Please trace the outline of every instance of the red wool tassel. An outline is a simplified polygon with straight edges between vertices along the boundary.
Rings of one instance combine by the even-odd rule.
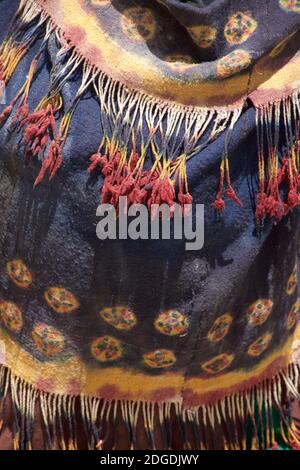
[[[220,180],[219,189],[215,200],[212,205],[214,209],[221,213],[225,210],[225,202],[222,197],[223,191],[227,197],[240,207],[243,207],[243,204],[237,195],[231,184],[229,166],[229,160],[225,154],[221,163],[220,168]],[[225,184],[225,176],[226,178],[226,185],[227,187],[224,191]]]
[[[243,204],[236,194],[236,193],[232,186],[230,185],[226,190],[225,192],[226,196],[238,205],[238,206],[243,207]]]
[[[49,138],[49,135],[55,136],[56,132],[56,126],[54,116],[54,110],[52,105],[48,104],[46,108],[32,113],[27,116],[20,124],[21,127],[24,127],[23,136],[23,142],[25,145],[25,150],[29,152],[33,157],[38,155],[44,152],[47,146]]]
[[[189,192],[185,193],[185,194],[180,191],[178,194],[177,199],[178,203],[180,204],[181,208],[182,211],[185,216],[189,214],[190,212],[190,206],[192,203],[193,199],[190,193]]]
[[[212,207],[216,210],[221,213],[224,211],[225,207],[225,203],[222,197],[221,196],[217,196],[215,200],[212,205]]]
[[[91,156],[89,160],[91,161],[91,163],[88,168],[88,172],[91,173],[98,167],[102,168],[101,161],[101,155],[99,154],[95,154]]]
[[[258,222],[262,222],[265,218],[267,214],[266,206],[267,204],[267,196],[265,192],[264,191],[260,191],[257,196],[256,214],[256,218]]]
[[[273,175],[269,177],[269,180],[266,185],[266,190],[260,190],[257,197],[256,216],[257,221],[261,223],[267,217],[273,218],[276,223],[277,223],[291,210],[300,205],[299,182],[299,176],[292,149],[290,157],[286,157],[282,159],[281,167],[276,170],[271,166],[274,165],[274,155],[270,155],[270,161],[269,168]],[[285,201],[282,200],[280,193],[281,188],[288,194]]]
[[[157,179],[153,184],[151,194],[148,201],[148,207],[150,210],[151,204],[168,204],[171,208],[175,201],[175,191],[174,186],[169,177],[167,175],[161,179]]]
[[[27,118],[29,114],[29,109],[28,104],[27,102],[23,102],[23,104],[21,104],[17,107],[16,114],[14,117],[13,122],[13,124],[15,124],[19,123]]]
[[[97,167],[106,179],[102,188],[101,202],[113,204],[116,207],[118,207],[118,200],[119,196],[124,196],[130,194],[134,187],[135,181],[128,173],[129,173],[127,164],[121,165],[122,156],[120,152],[116,151],[109,159],[104,155],[100,155],[100,153],[93,154],[90,158],[91,163],[88,168],[89,173],[93,172]]]
[[[277,171],[277,175],[271,178],[267,188],[268,196],[266,200],[266,210],[269,217],[273,218],[277,224],[287,212],[288,208],[287,204],[285,204],[281,198],[279,188],[278,173]]]
[[[128,197],[128,201],[129,205],[140,204],[145,204],[148,196],[148,191],[145,189],[141,189],[137,187],[136,187],[129,193]]]
[[[291,188],[288,193],[287,204],[290,209],[292,209],[299,205],[300,205],[300,196],[295,188]]]
[[[26,80],[23,86],[22,86],[17,94],[11,102],[9,106],[6,107],[0,116],[0,125],[5,123],[9,117],[12,111],[18,100],[19,100],[19,104],[17,108],[16,113],[12,122],[12,126],[13,126],[19,123],[23,120],[26,119],[29,113],[29,109],[27,101],[29,92],[31,86],[32,80],[34,76],[38,60],[34,59],[31,64]]]
[[[44,178],[48,172],[50,176],[50,181],[54,177],[61,165],[62,161],[62,157],[61,148],[57,141],[52,140],[50,144],[49,150],[47,156],[43,160],[41,168],[39,173],[34,183],[35,188]]]
[[[192,204],[193,199],[190,193],[182,194],[184,193],[180,192],[178,194],[178,200],[179,204],[183,206],[184,205],[188,205]]]
[[[122,196],[126,196],[130,194],[133,190],[135,186],[135,179],[131,176],[133,175],[129,175],[121,182],[120,187],[120,195]]]
[[[48,172],[49,180],[52,180],[58,171],[62,164],[62,152],[67,137],[72,115],[72,110],[69,110],[63,117],[60,124],[59,130],[56,136],[56,127],[54,117],[54,113],[61,108],[61,99],[58,98],[57,103],[57,108],[52,108],[52,104],[45,109],[47,109],[46,118],[41,127],[40,132],[42,136],[44,131],[48,133],[51,140],[48,152],[46,156],[43,160],[42,166],[34,185],[39,184]]]
[[[275,197],[271,195],[267,198],[266,202],[266,206],[267,214],[274,219],[277,224],[283,217],[287,212],[287,205],[283,202],[279,196]]]
[[[107,203],[111,204],[115,207],[117,208],[118,206],[119,192],[118,188],[112,185],[109,180],[105,180],[102,191],[101,203],[103,204]]]
[[[225,208],[225,202],[222,197],[224,186],[224,160],[222,160],[220,167],[220,178],[219,189],[214,202],[213,201],[212,207],[220,213],[224,213],[223,212]]]
[[[133,151],[127,161],[124,154],[117,150],[108,157],[97,152],[90,157],[90,164],[87,171],[90,173],[98,169],[105,179],[101,193],[101,202],[113,204],[118,209],[118,200],[120,196],[127,196],[128,207],[134,204],[146,204],[150,210],[152,204],[167,204],[170,208],[171,216],[174,212],[174,205],[176,201],[182,206],[192,203],[192,197],[188,191],[186,180],[185,183],[185,190],[183,190],[183,179],[185,176],[185,160],[181,158],[173,162],[164,171],[156,162],[151,170],[144,170],[144,157]],[[179,176],[179,190],[177,196],[175,186]]]
[[[10,115],[13,109],[13,105],[8,105],[3,111],[0,116],[0,125],[4,124],[6,122]]]
[[[52,180],[61,166],[62,164],[62,150],[60,146],[56,142],[56,148],[55,155],[54,159],[53,164],[51,167],[51,171],[50,174],[49,179]]]
[[[135,172],[134,171],[138,162],[140,158],[139,154],[135,152],[131,155],[131,157],[129,163],[129,168],[131,172]]]
[[[171,181],[169,177],[164,177],[161,183],[160,188],[159,195],[161,203],[165,203],[171,206],[174,204],[175,200],[175,192],[174,185]]]

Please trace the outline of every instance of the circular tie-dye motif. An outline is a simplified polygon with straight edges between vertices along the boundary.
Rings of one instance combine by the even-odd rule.
[[[0,319],[3,325],[9,330],[14,333],[20,333],[23,327],[23,319],[21,311],[13,302],[0,301]]]
[[[234,355],[232,354],[227,353],[223,353],[202,364],[201,367],[204,371],[209,373],[211,374],[215,374],[222,371],[228,367],[232,362],[234,358]]]
[[[188,30],[193,40],[199,48],[208,48],[212,45],[216,38],[217,30],[214,28],[210,26],[206,25],[199,25],[197,26],[189,27]]]
[[[261,325],[262,324],[267,320],[271,313],[273,305],[272,301],[268,299],[258,299],[258,300],[250,305],[247,310],[247,319],[249,324],[255,326]]]
[[[184,72],[192,66],[194,65],[192,57],[188,55],[180,54],[169,54],[164,57],[164,61],[167,62],[169,67],[176,72]]]
[[[286,290],[286,292],[288,295],[292,295],[295,291],[297,286],[297,266],[295,266],[291,274],[288,279]]]
[[[22,260],[18,259],[17,259],[7,262],[6,267],[6,272],[9,277],[18,287],[23,288],[29,288],[32,284],[32,274]]]
[[[149,352],[143,355],[143,360],[145,364],[146,365],[152,368],[167,368],[171,366],[176,362],[176,358],[174,353],[172,351],[164,349],[161,349],[150,352]]]
[[[125,10],[124,9],[121,19],[121,25],[123,33],[133,40],[138,41],[147,40],[151,40],[155,36],[156,30],[156,24],[155,19],[153,13],[150,9],[141,7],[131,7]]]
[[[75,297],[71,292],[64,288],[60,287],[51,287],[46,290],[44,295],[47,302],[53,310],[59,313],[69,313],[73,311],[79,307],[79,303]]]
[[[189,326],[189,321],[187,316],[179,311],[170,309],[159,314],[154,323],[156,329],[161,333],[165,335],[173,336],[178,335],[182,335],[186,334]]]
[[[131,330],[137,323],[137,319],[135,314],[130,310],[126,307],[122,306],[117,306],[113,307],[107,307],[101,310],[100,314],[101,318],[114,327],[119,330]]]
[[[298,299],[292,306],[290,311],[288,315],[287,322],[287,328],[290,329],[295,325],[299,318],[300,310],[300,299]]]
[[[233,318],[230,314],[224,314],[216,319],[214,322],[207,335],[208,340],[212,342],[218,342],[222,340],[227,334],[231,325]]]
[[[253,34],[257,27],[257,22],[252,16],[250,12],[237,12],[231,16],[225,26],[224,35],[228,44],[233,45],[240,44],[244,42]]]
[[[35,345],[39,352],[48,357],[53,357],[59,355],[63,351],[64,347],[64,338],[62,334],[57,330],[53,327],[44,323],[38,323],[34,328],[32,332],[32,337],[34,341]]]
[[[267,349],[272,338],[272,333],[268,332],[261,336],[257,339],[249,346],[248,351],[247,351],[249,356],[256,357],[260,355]]]
[[[279,0],[279,5],[280,3],[281,8],[288,12],[291,12],[300,13],[300,0]]]
[[[252,58],[249,52],[243,49],[237,49],[218,60],[217,65],[217,75],[220,77],[225,78],[246,69],[251,63]]]
[[[123,350],[121,342],[117,339],[111,336],[106,335],[98,338],[93,341],[91,345],[91,352],[93,356],[97,361],[102,362],[109,362],[117,360],[121,358],[123,354]]]

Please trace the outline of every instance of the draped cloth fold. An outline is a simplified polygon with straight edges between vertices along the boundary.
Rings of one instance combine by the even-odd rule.
[[[78,449],[78,428],[84,428],[87,448],[119,448],[117,426],[126,426],[129,447],[136,448],[141,427],[150,448],[172,448],[174,428],[184,449],[266,449],[281,443],[294,449],[300,446],[300,433],[291,416],[291,402],[299,399],[299,367],[293,346],[299,335],[299,310],[297,264],[300,192],[300,160],[299,43],[300,5],[298,0],[247,1],[217,0],[200,5],[172,0],[21,0],[0,47],[0,76],[8,103],[1,105],[0,124],[1,169],[0,192],[3,209],[0,218],[1,265],[0,270],[0,340],[2,407],[9,398],[14,408],[14,448],[31,449],[36,407],[40,407],[48,448]],[[152,204],[165,203],[172,209],[192,202],[205,204],[205,244],[201,252],[185,252],[183,240],[97,240],[95,227],[97,200],[118,207],[120,196],[127,196],[129,206],[143,202],[150,212]]]

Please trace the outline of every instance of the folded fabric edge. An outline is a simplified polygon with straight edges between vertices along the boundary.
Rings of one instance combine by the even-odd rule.
[[[183,450],[257,450],[278,449],[278,445],[300,450],[300,431],[293,419],[291,406],[294,401],[300,402],[299,375],[300,369],[299,364],[291,363],[288,367],[280,371],[271,379],[266,380],[246,390],[228,396],[218,402],[189,409],[183,409],[180,402],[150,402],[123,400],[106,400],[96,397],[57,394],[40,391],[24,380],[14,375],[10,369],[4,366],[0,367],[1,416],[7,403],[7,399],[11,400],[13,412],[13,446],[15,450],[32,450],[32,437],[35,425],[36,410],[39,406],[47,449],[75,450],[79,448],[78,433],[84,430],[86,447],[90,450],[113,448],[118,449],[118,435],[117,428],[121,427],[127,430],[127,437],[130,449],[138,448],[137,440],[142,433],[146,436],[147,449],[173,449],[173,433],[179,434]],[[6,425],[2,419],[1,426],[2,432]],[[160,447],[156,446],[159,439]]]

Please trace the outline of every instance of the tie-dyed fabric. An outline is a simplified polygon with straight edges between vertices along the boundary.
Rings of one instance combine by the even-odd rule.
[[[292,402],[299,399],[299,367],[293,346],[300,333],[297,328],[300,306],[297,281],[300,188],[299,165],[299,44],[300,5],[297,0],[247,1],[220,0],[198,4],[173,0],[141,1],[95,0],[1,0],[0,5],[1,34],[0,73],[6,99],[0,110],[0,196],[1,200],[0,229],[0,340],[2,407],[10,400],[14,411],[13,433],[15,449],[30,449],[38,409],[45,433],[45,448],[120,448],[120,433],[126,432],[127,448],[176,448],[197,449],[266,449],[278,446],[299,448],[300,433],[291,417]],[[205,244],[200,251],[185,251],[185,240],[99,240],[96,235],[96,210],[100,201],[117,205],[119,195],[127,195],[130,203],[143,202],[150,209],[153,202],[205,204]],[[77,437],[85,430],[84,445]],[[18,11],[9,28],[13,11]]]

